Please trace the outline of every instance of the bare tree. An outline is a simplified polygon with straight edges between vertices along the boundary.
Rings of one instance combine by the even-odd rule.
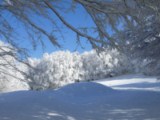
[[[29,36],[33,46],[35,46],[38,41],[43,44],[43,36],[47,37],[53,44],[55,46],[60,47],[61,45],[56,37],[57,31],[61,33],[61,28],[57,25],[58,23],[54,20],[56,16],[60,22],[61,21],[65,26],[71,30],[76,33],[79,39],[78,40],[82,37],[86,38],[92,45],[94,47],[109,45],[114,46],[118,48],[121,41],[124,40],[117,41],[113,36],[113,34],[122,32],[127,29],[134,31],[137,31],[136,26],[140,26],[144,28],[144,23],[146,23],[146,18],[156,14],[157,19],[159,19],[159,0],[144,0],[146,1],[140,0],[114,0],[110,1],[102,0],[76,0],[67,2],[67,0],[9,0],[5,0],[1,2],[0,6],[1,14],[0,18],[2,25],[1,23],[1,28],[0,35],[7,40],[7,42],[17,45],[12,38],[16,37],[11,33],[17,32],[14,26],[5,15],[5,14],[9,14],[11,16],[25,28],[27,33]],[[61,6],[65,4],[71,4],[71,7],[78,5],[82,5],[92,19],[95,24],[94,30],[98,33],[98,36],[96,37],[89,35],[85,32],[82,31],[71,24],[61,15],[63,10],[63,6]],[[44,21],[50,23],[54,28],[50,31],[38,24],[34,17],[36,17],[39,19],[45,19],[49,21]],[[112,32],[110,33],[106,30],[111,29]]]

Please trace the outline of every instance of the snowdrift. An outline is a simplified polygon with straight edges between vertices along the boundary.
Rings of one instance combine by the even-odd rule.
[[[111,88],[98,83],[90,82],[81,82],[79,83],[75,83],[68,85],[65,86],[59,89],[58,92],[62,92],[64,94],[68,95],[72,94],[74,96],[78,96],[76,95],[83,96],[89,96],[94,95],[92,96],[99,95],[104,95],[104,93],[109,93],[113,91],[115,91]]]
[[[62,88],[56,90],[36,91],[23,91],[8,93],[0,94],[0,120],[59,120],[159,120],[160,118],[159,109],[160,111],[160,92],[156,91],[132,89],[128,90],[124,89],[114,89],[115,86],[113,86],[113,89],[109,87],[105,86],[107,81],[103,84],[95,83],[98,81],[94,82],[86,82],[67,85]],[[124,79],[125,75],[122,79],[116,79],[116,81],[120,80],[126,80],[129,78]],[[144,78],[140,79],[144,82]],[[112,81],[116,82],[113,79]],[[117,83],[116,87],[119,84]],[[125,84],[129,85],[130,83]],[[141,78],[136,78],[139,79]]]

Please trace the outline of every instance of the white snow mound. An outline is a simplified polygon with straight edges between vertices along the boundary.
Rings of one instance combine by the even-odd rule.
[[[76,96],[79,95],[83,95],[83,96],[85,95],[90,96],[95,95],[93,96],[98,95],[104,95],[104,93],[109,93],[113,91],[113,89],[111,88],[98,83],[92,82],[81,82],[79,83],[75,83],[68,85],[65,86],[59,89],[58,90],[58,91],[63,93],[64,94],[69,94],[67,95],[71,94]]]

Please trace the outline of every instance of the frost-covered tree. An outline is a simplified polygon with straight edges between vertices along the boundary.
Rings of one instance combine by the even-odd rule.
[[[115,34],[115,39],[117,39],[119,45],[120,43],[121,45],[122,50],[131,60],[136,59],[134,60],[138,62],[137,63],[142,69],[140,70],[147,74],[152,75],[158,75],[160,74],[159,69],[160,71],[159,54],[160,46],[159,42],[160,38],[160,11],[160,1],[156,0],[147,0],[143,1],[139,0],[140,1],[136,1],[139,12],[137,12],[137,19],[140,23],[141,24],[137,24],[136,22],[131,23],[132,27],[131,28],[127,27],[121,32]]]
[[[22,48],[23,47],[18,45],[24,40],[19,29],[17,29],[17,25],[26,35],[27,41],[31,41],[30,42],[34,49],[41,43],[42,47],[47,39],[51,41],[53,45],[57,47],[61,47],[58,36],[62,36],[63,33],[62,30],[64,27],[70,30],[76,34],[77,43],[80,43],[82,38],[86,38],[92,46],[95,49],[99,48],[99,50],[108,48],[109,47],[115,48],[127,56],[131,59],[135,58],[140,61],[147,61],[149,66],[151,66],[154,74],[155,70],[159,71],[159,40],[160,6],[160,0],[0,0],[0,13],[1,11],[0,19],[1,23],[0,28],[0,38],[9,43],[13,46],[17,48],[17,53],[26,53],[26,49]],[[80,7],[85,10],[85,14],[89,16],[93,26],[89,28],[86,26],[78,26],[78,27],[64,17],[68,13],[78,10],[79,6]],[[43,26],[52,26],[50,29]],[[21,56],[22,58],[27,56]]]
[[[29,87],[25,81],[25,77],[23,73],[25,72],[26,66],[18,61],[16,59],[12,54],[16,54],[16,52],[14,48],[10,45],[4,43],[0,41],[0,92],[4,92],[8,91],[19,90],[29,89]]]
[[[44,54],[42,59],[40,60],[29,59],[29,63],[34,65],[35,69],[36,70],[29,70],[30,75],[31,77],[32,78],[30,83],[29,83],[32,88],[33,89],[37,89],[52,88],[56,88],[66,84],[67,83],[73,83],[74,81],[79,79],[79,72],[81,72],[80,67],[81,69],[81,62],[78,53],[72,53],[68,51],[60,51],[50,54],[50,55],[47,53]]]
[[[45,53],[41,59],[31,59],[31,58],[28,60],[31,65],[35,67],[35,69],[28,70],[30,78],[31,78],[29,84],[31,88],[31,89],[35,89],[37,90],[39,89],[56,88],[70,83],[84,81],[89,81],[102,78],[110,77],[123,74],[126,73],[131,72],[132,68],[124,55],[120,54],[117,50],[107,50],[98,54],[95,50],[91,50],[93,51],[83,53],[81,54],[76,52],[72,53],[68,51],[61,51],[55,52],[51,54]]]
[[[128,73],[135,70],[131,70],[132,67],[131,67],[129,62],[125,55],[123,54],[122,54],[115,49],[106,49],[105,51],[101,52],[98,55],[97,52],[95,50],[89,51],[91,52],[86,52],[82,54],[81,54],[83,66],[84,75],[83,78],[85,80],[91,80],[103,78],[112,77],[114,76],[123,74]]]
[[[128,40],[124,39],[124,36],[119,39],[115,38],[113,34],[121,35],[121,33],[134,34],[138,33],[141,37],[137,37],[139,42],[143,41],[147,36],[151,36],[160,28],[155,26],[159,24],[159,9],[160,1],[156,0],[4,0],[0,2],[0,10],[1,14],[0,18],[1,24],[0,36],[8,42],[16,46],[18,45],[17,43],[21,42],[22,39],[17,39],[15,33],[19,33],[16,26],[13,21],[10,20],[11,16],[18,23],[17,25],[21,26],[28,36],[29,40],[35,48],[39,42],[43,45],[45,38],[46,38],[52,42],[54,46],[60,47],[60,41],[56,38],[62,34],[60,23],[67,28],[77,34],[77,40],[79,44],[82,38],[86,38],[91,44],[95,48],[103,48],[107,46],[115,47],[119,50],[123,51],[123,47]],[[91,28],[87,28],[87,26],[80,26],[78,27],[66,19],[63,15],[68,12],[76,11],[81,6],[85,11],[86,15],[90,16],[90,20],[94,23]],[[150,30],[150,32],[145,33],[146,26],[155,28]],[[44,27],[46,25],[52,26],[52,29],[48,29]],[[150,22],[148,26],[148,24],[148,18]],[[20,49],[21,52],[25,49]],[[44,23],[43,27],[41,23]],[[6,18],[6,13],[8,15]],[[149,33],[153,32],[153,34]]]

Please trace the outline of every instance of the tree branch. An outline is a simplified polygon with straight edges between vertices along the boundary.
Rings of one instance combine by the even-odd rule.
[[[80,36],[86,38],[90,41],[94,41],[94,42],[98,43],[107,44],[105,43],[101,40],[99,40],[90,36],[86,34],[81,32],[71,25],[66,21],[64,19],[57,11],[49,2],[45,0],[44,2],[56,16],[60,19],[62,23],[68,27],[70,29]]]

